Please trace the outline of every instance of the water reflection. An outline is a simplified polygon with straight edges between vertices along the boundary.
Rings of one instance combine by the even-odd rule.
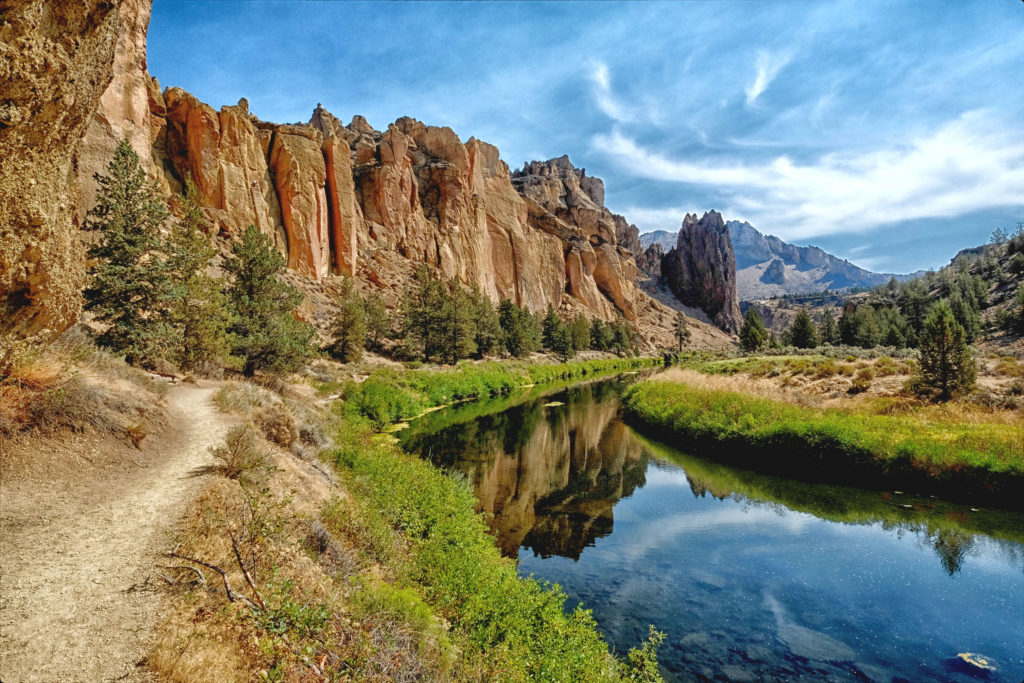
[[[620,418],[619,401],[625,381],[607,381],[545,393],[536,393],[434,413],[418,421],[403,434],[404,446],[467,476],[504,554],[518,558],[520,571],[560,584],[571,598],[588,606],[611,644],[621,652],[643,640],[651,623],[668,635],[658,657],[668,680],[789,680],[970,681],[979,679],[957,655],[974,651],[995,659],[1001,668],[986,679],[1016,683],[1024,674],[1020,645],[1024,637],[1024,515],[1002,511],[976,510],[933,499],[787,480],[725,466],[674,449],[631,430]]]
[[[613,505],[644,485],[648,461],[647,451],[618,417],[618,400],[622,383],[598,382],[506,404],[498,412],[477,416],[471,406],[429,417],[403,435],[404,448],[425,454],[438,464],[466,474],[504,554],[515,557],[522,546],[542,557],[559,556],[578,559],[585,548],[613,531]]]

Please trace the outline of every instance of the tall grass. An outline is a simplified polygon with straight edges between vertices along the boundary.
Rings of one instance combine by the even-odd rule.
[[[648,367],[658,364],[661,360],[653,358],[615,358],[556,364],[542,364],[517,361],[464,364],[450,370],[426,369],[407,370],[381,369],[375,371],[364,381],[326,387],[324,393],[337,389],[347,412],[367,418],[379,429],[389,424],[419,415],[429,408],[446,405],[460,401],[505,396],[524,387]]]
[[[846,482],[877,485],[894,481],[950,496],[1024,507],[1024,432],[1020,424],[969,422],[930,418],[928,412],[887,415],[798,405],[769,397],[654,378],[634,385],[626,394],[625,403],[629,415],[677,440],[717,445],[712,454],[763,469]]]
[[[516,563],[501,556],[480,515],[474,512],[475,499],[468,485],[403,452],[384,437],[372,435],[366,420],[348,418],[340,426],[334,460],[358,513],[330,515],[328,522],[335,532],[356,536],[394,575],[393,584],[413,593],[407,601],[421,601],[451,625],[452,636],[461,647],[461,678],[516,681],[536,680],[559,681],[658,680],[649,656],[638,655],[621,662],[610,655],[589,611],[579,607],[567,613],[564,609],[565,596],[559,588],[516,576]],[[401,536],[401,549],[397,551],[391,533]],[[636,652],[649,654],[651,643]]]

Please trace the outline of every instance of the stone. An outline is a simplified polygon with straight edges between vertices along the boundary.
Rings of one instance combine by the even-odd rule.
[[[742,321],[737,294],[735,260],[728,228],[720,213],[709,210],[699,220],[695,214],[686,214],[675,247],[664,256],[661,267],[663,280],[670,290],[681,303],[701,309],[722,329],[730,333],[738,333]]]
[[[329,263],[329,243],[328,209],[325,186],[327,175],[319,131],[309,126],[282,125],[275,132],[270,159],[270,166],[281,207],[282,218],[288,241],[287,250],[289,268],[315,279],[327,275]]]

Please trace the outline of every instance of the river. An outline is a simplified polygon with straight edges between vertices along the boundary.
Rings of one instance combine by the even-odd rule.
[[[667,634],[658,659],[667,680],[998,681],[1017,683],[1024,678],[1024,514],[947,504],[935,499],[786,480],[726,466],[646,437],[622,421],[620,394],[634,377],[623,377],[495,401],[466,404],[427,415],[401,433],[403,447],[467,477],[503,553],[518,560],[519,574],[559,584],[568,596],[567,608],[583,602],[612,646],[621,653],[645,639],[650,625]],[[996,671],[985,671],[959,657],[962,652],[986,656]]]

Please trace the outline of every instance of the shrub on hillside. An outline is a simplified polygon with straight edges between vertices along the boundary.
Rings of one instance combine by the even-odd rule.
[[[278,403],[263,407],[253,414],[253,420],[268,441],[289,449],[299,437],[299,432],[294,417],[283,404]]]
[[[211,454],[222,462],[220,473],[229,478],[237,480],[244,484],[258,484],[264,480],[271,467],[268,454],[259,444],[256,436],[247,425],[237,425],[229,430],[226,436],[224,445],[210,448]]]

